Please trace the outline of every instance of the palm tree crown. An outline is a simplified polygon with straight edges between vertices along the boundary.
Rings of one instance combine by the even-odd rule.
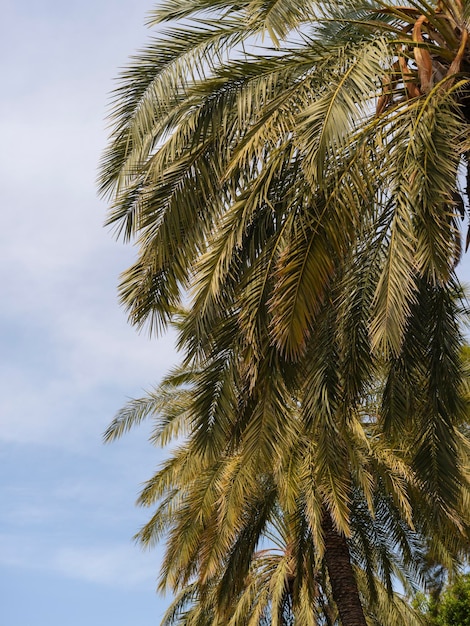
[[[404,524],[421,526],[442,548],[445,522],[466,531],[463,502],[467,495],[467,444],[461,430],[467,416],[460,321],[466,307],[455,272],[462,250],[460,224],[469,198],[460,188],[459,173],[469,165],[469,4],[460,0],[430,4],[421,0],[409,6],[358,0],[325,3],[285,0],[167,0],[151,13],[151,25],[171,25],[140,54],[122,76],[122,85],[116,90],[111,139],[101,165],[101,191],[113,197],[109,220],[123,237],[137,242],[138,260],[122,275],[120,294],[134,324],[156,330],[177,322],[185,360],[181,381],[197,370],[198,382],[182,415],[191,414],[191,444],[172,459],[148,490],[164,500],[142,538],[147,540],[179,510],[169,541],[163,576],[175,589],[183,587],[197,574],[210,581],[252,514],[258,537],[275,504],[292,516],[301,502],[319,554],[330,536],[350,554],[357,492],[371,514],[379,475]],[[223,531],[212,537],[207,528],[218,529],[213,509],[206,520],[201,511],[225,501]],[[327,558],[334,599],[341,595]],[[199,487],[187,493],[187,485],[202,471]],[[364,419],[372,394],[377,411]],[[120,433],[127,421],[116,421],[111,432]],[[353,625],[366,623],[358,612]],[[162,432],[172,433],[173,419]],[[346,613],[337,602],[344,626]],[[414,513],[410,501],[421,503]]]

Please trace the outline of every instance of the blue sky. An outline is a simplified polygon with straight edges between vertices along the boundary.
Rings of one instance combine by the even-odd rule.
[[[113,78],[132,52],[146,42],[145,15],[152,6],[151,0],[2,0],[0,51],[2,62],[0,179],[0,283],[2,290],[0,313],[0,590],[0,625],[5,626],[148,626],[158,624],[166,602],[154,593],[159,561],[159,551],[142,552],[131,539],[149,513],[133,507],[140,486],[158,463],[162,453],[147,445],[145,427],[109,447],[101,444],[101,434],[126,397],[139,395],[157,381],[175,359],[171,337],[153,341],[129,327],[115,295],[118,274],[131,262],[132,251],[115,242],[102,226],[106,207],[96,196],[96,168],[106,140],[104,117]],[[470,276],[468,256],[463,263],[463,278]]]
[[[22,0],[2,0],[0,51],[2,59],[0,181],[0,282],[2,290],[0,310],[0,625],[5,626],[104,626],[148,626],[157,624],[165,603],[154,593],[158,567],[158,552],[142,552],[131,539],[149,513],[134,506],[140,484],[152,473],[161,453],[147,445],[145,427],[116,445],[102,446],[101,433],[128,396],[136,396],[156,382],[174,359],[171,338],[152,342],[129,327],[117,302],[116,287],[119,273],[129,264],[133,251],[118,244],[103,227],[106,205],[97,199],[95,182],[98,159],[106,141],[105,112],[113,80],[132,52],[143,45],[148,34],[144,24],[151,0]]]

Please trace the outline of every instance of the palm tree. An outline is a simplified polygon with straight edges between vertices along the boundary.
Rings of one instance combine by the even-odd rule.
[[[353,485],[358,480],[367,501],[371,473],[364,469],[365,445],[352,426],[379,371],[385,382],[378,404],[381,426],[391,448],[398,444],[426,498],[430,522],[440,524],[446,516],[458,521],[465,478],[459,428],[467,413],[460,391],[463,375],[459,353],[462,342],[459,327],[460,288],[454,274],[462,246],[458,222],[464,205],[458,183],[459,166],[467,164],[467,8],[459,2],[415,3],[410,7],[354,1],[328,4],[282,0],[252,1],[169,0],[152,13],[153,24],[182,20],[141,54],[125,74],[117,93],[112,137],[102,165],[101,189],[114,195],[110,220],[126,238],[136,238],[140,256],[121,281],[121,296],[135,325],[157,329],[173,320],[190,289],[190,312],[181,334],[188,361],[205,369],[215,354],[218,368],[229,362],[238,388],[246,402],[233,424],[220,412],[209,430],[201,426],[197,440],[208,461],[220,458],[228,428],[243,451],[244,473],[255,468],[254,477],[273,472],[273,459],[285,460],[290,422],[285,417],[293,399],[278,386],[300,393],[301,421],[310,436],[318,433],[314,473],[322,496],[310,513],[310,523],[320,542],[334,536],[342,566],[332,586],[344,626],[365,623],[347,556]],[[171,557],[178,563],[176,542]]]
[[[113,134],[102,164],[101,190],[115,194],[109,220],[128,238],[136,237],[139,259],[123,276],[120,295],[137,327],[147,322],[153,330],[170,321],[189,287],[192,292],[194,342],[207,336],[219,309],[238,310],[238,324],[254,355],[264,353],[258,329],[269,328],[268,342],[293,362],[307,352],[326,300],[339,301],[351,342],[361,333],[361,363],[350,362],[366,382],[378,360],[388,372],[385,413],[392,411],[394,425],[411,416],[406,400],[426,381],[427,402],[415,440],[416,464],[427,486],[439,499],[455,499],[462,476],[452,459],[456,441],[454,422],[461,421],[465,410],[457,392],[462,378],[459,358],[460,342],[455,295],[459,290],[454,271],[461,249],[458,221],[463,204],[456,174],[467,153],[465,7],[458,2],[408,8],[360,3],[317,5],[311,1],[227,2],[169,0],[152,13],[152,23],[183,19],[167,35],[153,42],[123,75],[123,85],[117,90]]]
[[[255,626],[273,624],[284,626],[299,624],[310,626],[334,626],[338,624],[338,612],[331,596],[327,574],[321,562],[315,570],[310,566],[316,559],[313,543],[308,535],[299,542],[299,518],[288,520],[277,508],[270,530],[266,532],[265,546],[254,554],[240,593],[232,598],[230,603],[220,616],[219,601],[220,589],[227,574],[222,567],[215,577],[201,587],[197,582],[191,583],[182,589],[166,612],[161,626],[188,626],[192,624],[218,626]],[[423,623],[409,603],[396,593],[391,594],[382,581],[357,566],[357,576],[367,609],[368,623],[383,626],[394,626],[398,624],[417,626]],[[393,568],[402,575],[404,568],[399,558],[391,559]],[[372,578],[374,584],[372,597],[369,583]],[[308,529],[308,523],[303,519],[303,529]],[[303,551],[299,555],[299,543]]]
[[[337,552],[337,532],[329,539],[321,535],[325,525],[320,518],[324,506],[316,468],[321,457],[314,432],[307,433],[304,422],[298,418],[287,434],[282,445],[284,457],[270,466],[247,453],[252,433],[248,432],[233,436],[239,405],[233,392],[232,372],[219,361],[207,369],[179,371],[167,377],[160,387],[146,398],[130,402],[119,414],[107,432],[108,440],[119,436],[128,428],[151,414],[155,420],[152,442],[166,444],[176,441],[179,445],[143,489],[139,503],[158,508],[137,537],[148,546],[168,534],[167,552],[161,575],[161,589],[169,588],[178,595],[168,615],[201,626],[205,614],[209,623],[247,623],[247,612],[255,620],[278,607],[278,614],[295,615],[297,620],[336,620],[335,592],[331,587],[335,574],[330,565]],[[381,625],[397,623],[397,612],[406,612],[406,608],[393,593],[393,580],[399,580],[407,589],[412,578],[418,579],[424,540],[431,538],[440,548],[439,557],[453,549],[456,528],[449,522],[437,532],[424,523],[431,509],[425,499],[415,509],[415,531],[406,523],[407,505],[404,485],[411,477],[397,458],[380,444],[368,418],[364,423],[374,448],[368,452],[359,440],[353,450],[368,457],[366,466],[358,469],[376,478],[364,497],[364,481],[351,492],[348,552],[368,619],[377,619]],[[257,548],[264,538],[269,537],[271,547],[277,544],[282,550],[274,554]],[[249,431],[255,420],[249,419],[244,427]],[[262,476],[258,464],[265,470]]]
[[[359,410],[335,436],[335,446],[341,454],[324,450],[323,442],[333,438],[322,433],[326,423],[320,419],[313,428],[302,416],[302,404],[291,385],[288,391],[271,363],[271,381],[263,375],[248,394],[236,365],[240,361],[223,351],[199,367],[183,368],[168,376],[157,390],[141,400],[132,401],[120,412],[108,430],[105,438],[113,439],[150,414],[156,418],[152,442],[167,444],[174,440],[181,443],[143,489],[139,503],[158,508],[137,537],[147,546],[168,535],[166,554],[161,573],[161,587],[178,594],[169,615],[203,624],[201,615],[226,625],[230,620],[247,619],[246,611],[252,611],[255,619],[277,607],[278,614],[310,615],[310,620],[336,615],[336,605],[344,625],[364,618],[362,604],[369,619],[378,614],[378,624],[396,623],[397,612],[406,610],[393,594],[393,580],[400,580],[405,589],[409,584],[406,571],[417,577],[424,539],[434,542],[434,552],[451,563],[457,548],[461,546],[458,530],[452,520],[440,518],[441,527],[431,526],[433,504],[415,492],[413,496],[419,504],[411,512],[408,499],[414,480],[408,468],[382,441],[370,410]],[[256,548],[266,535],[272,539],[272,527],[285,548],[281,561],[272,556],[260,559]],[[261,578],[251,578],[262,562],[267,568]],[[346,461],[340,439],[350,441]],[[333,473],[334,485],[326,480],[325,473]],[[336,462],[340,473],[334,472]]]

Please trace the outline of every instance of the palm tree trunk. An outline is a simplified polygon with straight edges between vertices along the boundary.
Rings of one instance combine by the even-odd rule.
[[[367,626],[352,565],[350,559],[349,549],[345,537],[338,532],[333,523],[330,513],[325,510],[322,523],[322,528],[324,536],[325,560],[328,572],[333,598],[337,606],[342,626]]]

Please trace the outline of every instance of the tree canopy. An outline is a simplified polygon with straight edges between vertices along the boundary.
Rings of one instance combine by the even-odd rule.
[[[230,574],[235,591],[227,605],[234,608],[257,557],[257,545],[274,518],[301,520],[312,543],[311,573],[323,571],[343,626],[364,626],[372,614],[375,579],[392,595],[392,561],[401,554],[403,571],[412,564],[414,551],[399,545],[411,535],[437,559],[451,566],[468,546],[468,398],[462,321],[467,315],[464,295],[455,272],[463,247],[460,225],[470,198],[462,182],[470,167],[468,5],[460,0],[399,6],[391,2],[284,0],[168,0],[152,11],[150,25],[164,28],[124,71],[115,94],[110,142],[102,160],[100,187],[111,199],[109,220],[119,235],[137,245],[138,259],[122,276],[119,293],[133,323],[154,332],[176,324],[183,364],[153,395],[125,407],[107,432],[111,439],[150,414],[160,416],[153,440],[165,443],[180,434],[186,441],[144,488],[141,502],[158,506],[155,515],[139,536],[146,543],[169,532],[161,583],[184,594],[191,583],[216,585],[209,609],[223,616],[224,596],[219,583],[236,563],[239,578]],[[361,559],[354,550],[363,514],[368,526],[360,531]]]
[[[470,576],[468,572],[465,574],[461,574],[455,577],[440,588],[437,593],[432,593],[428,596],[419,596],[416,603],[419,607],[424,618],[425,622],[428,626],[468,626],[470,623]]]

